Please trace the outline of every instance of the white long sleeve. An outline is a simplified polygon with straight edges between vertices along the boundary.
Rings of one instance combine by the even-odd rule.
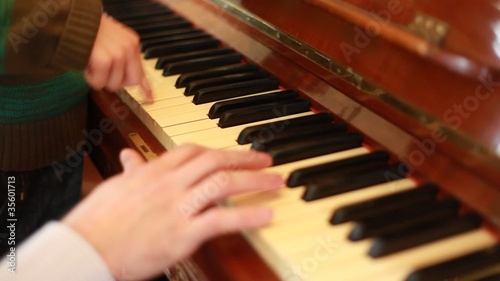
[[[9,267],[8,260],[5,256],[0,263],[0,280],[25,281],[35,280],[40,281],[107,281],[114,280],[105,263],[95,249],[77,233],[70,228],[59,222],[50,222],[37,232],[20,246],[16,251],[16,264],[15,273],[9,272]]]

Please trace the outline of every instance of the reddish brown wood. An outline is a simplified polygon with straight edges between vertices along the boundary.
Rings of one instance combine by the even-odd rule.
[[[473,98],[479,86],[479,93],[486,95],[483,80],[490,75],[491,80],[495,82],[500,81],[498,58],[493,48],[498,44],[492,28],[498,18],[496,9],[490,9],[484,12],[487,19],[478,20],[480,27],[468,17],[468,7],[455,12],[457,22],[462,15],[461,24],[451,30],[460,34],[462,26],[466,24],[475,25],[474,31],[468,32],[466,38],[453,43],[452,32],[446,40],[446,49],[441,49],[424,44],[422,40],[403,32],[392,33],[397,31],[394,25],[379,25],[381,32],[380,36],[369,37],[368,43],[359,45],[360,30],[364,32],[366,25],[379,22],[363,9],[341,5],[342,1],[328,0],[320,1],[286,0],[268,1],[253,1],[241,1],[245,7],[260,17],[341,63],[350,67],[362,75],[393,93],[409,103],[453,125],[457,123],[458,114],[454,113],[444,116],[449,110],[453,110],[455,105],[462,105],[466,99]],[[477,142],[486,146],[492,151],[496,151],[500,140],[500,135],[497,129],[500,125],[500,95],[495,94],[498,90],[498,83],[492,85],[491,91],[487,100],[480,103],[480,107],[471,114],[466,112],[467,117],[460,117],[461,122],[459,129],[475,138]],[[473,44],[478,40],[483,49],[470,54],[450,48],[464,45],[467,40]],[[340,46],[351,46],[360,52],[345,55]],[[437,5],[442,13],[450,13],[444,5]],[[343,7],[342,14],[335,14],[340,10],[336,5]],[[429,1],[412,1],[416,3],[425,3]],[[462,55],[475,55],[472,59]],[[359,1],[365,3],[369,3],[378,1]],[[314,2],[319,7],[305,2]],[[482,39],[473,41],[479,35]],[[332,11],[333,7],[337,7],[337,11]],[[477,18],[479,12],[474,9]],[[328,5],[330,12],[325,10]],[[485,58],[479,58],[479,53]],[[469,34],[476,34],[469,38]]]
[[[487,66],[498,71],[500,68],[500,64],[498,50],[498,46],[492,42],[498,42],[498,27],[496,23],[500,16],[500,13],[496,6],[496,1],[483,0],[475,1],[473,5],[468,0],[447,0],[437,1],[421,0],[417,1],[407,0],[383,0],[373,1],[351,0],[345,0],[343,1],[370,13],[378,15],[385,19],[389,14],[392,23],[407,26],[414,18],[419,13],[425,13],[447,23],[451,26],[447,37],[441,47],[448,52],[458,54],[481,65]],[[325,5],[336,5],[338,1],[317,1],[311,0],[310,3],[321,2]],[[391,10],[398,13],[390,13]]]
[[[158,155],[166,151],[165,149],[143,124],[121,100],[114,94],[103,92],[93,92],[89,104],[89,118],[88,123],[89,131],[96,130],[102,131],[99,127],[102,122],[109,120],[114,124],[115,128],[109,133],[104,133],[102,142],[94,149],[90,155],[92,159],[102,176],[106,178],[121,172],[122,168],[119,162],[119,154],[121,150],[127,147],[135,147],[128,135],[131,133],[138,133],[144,140],[149,147]]]
[[[276,281],[280,280],[275,274],[263,261],[245,239],[242,235],[236,235],[228,235],[214,239],[202,246],[193,257],[197,264],[209,278],[212,281],[253,281],[257,280]]]

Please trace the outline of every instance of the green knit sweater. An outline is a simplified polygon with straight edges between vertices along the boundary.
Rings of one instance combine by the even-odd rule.
[[[94,42],[102,11],[100,0],[0,0],[0,170],[30,170],[49,165],[55,161],[62,161],[85,137],[82,133],[85,127],[86,117],[86,96],[89,90],[81,72],[86,65]]]

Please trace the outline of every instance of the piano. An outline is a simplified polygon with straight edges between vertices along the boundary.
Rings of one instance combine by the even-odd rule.
[[[496,92],[500,83],[500,45],[499,6],[493,1],[434,1],[386,0],[370,1],[348,0],[160,0],[105,0],[105,12],[140,33],[146,72],[156,94],[156,102],[146,104],[138,88],[129,88],[117,93],[92,92],[89,108],[89,134],[103,132],[89,155],[105,177],[120,172],[117,154],[124,147],[135,147],[148,159],[185,143],[195,143],[219,149],[255,149],[270,152],[275,165],[267,170],[282,173],[287,179],[287,186],[278,192],[238,196],[220,204],[239,205],[261,204],[275,208],[275,219],[271,225],[260,230],[220,237],[206,243],[189,259],[164,272],[172,280],[288,280],[391,281],[480,280],[485,281],[500,280],[500,97]]]

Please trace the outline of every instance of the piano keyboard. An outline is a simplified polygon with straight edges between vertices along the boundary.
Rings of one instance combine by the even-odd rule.
[[[277,192],[241,195],[229,199],[228,204],[240,206],[259,204],[271,207],[275,210],[275,218],[271,225],[263,229],[244,233],[250,242],[283,280],[339,280],[343,281],[376,280],[386,281],[451,280],[499,280],[500,250],[495,239],[481,226],[481,218],[473,214],[463,214],[459,202],[450,198],[443,199],[436,185],[420,185],[408,177],[403,164],[390,162],[386,151],[373,151],[363,143],[362,136],[355,132],[347,132],[347,126],[328,114],[312,111],[309,103],[292,90],[281,87],[279,81],[218,40],[167,8],[148,1],[123,1],[116,5],[108,4],[105,10],[112,16],[135,29],[141,36],[146,74],[155,93],[155,103],[147,104],[138,88],[129,88],[118,93],[120,97],[144,123],[168,150],[188,142],[219,149],[255,149],[270,152],[275,165],[267,171],[280,173],[288,179],[288,187]]]

